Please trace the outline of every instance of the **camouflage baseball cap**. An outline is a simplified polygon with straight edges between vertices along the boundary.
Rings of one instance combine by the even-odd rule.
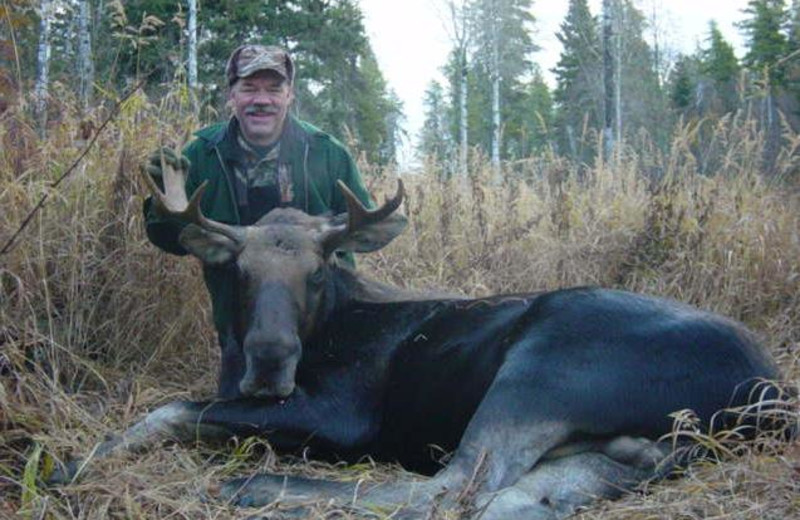
[[[231,55],[226,66],[226,74],[229,86],[233,85],[237,80],[251,75],[260,70],[271,70],[276,72],[292,83],[294,76],[294,64],[287,51],[277,46],[268,46],[253,44],[239,46]]]

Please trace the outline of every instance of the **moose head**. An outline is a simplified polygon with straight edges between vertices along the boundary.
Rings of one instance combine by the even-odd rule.
[[[296,369],[302,355],[303,343],[323,316],[326,301],[332,302],[334,286],[332,275],[336,251],[369,252],[382,248],[402,232],[407,222],[404,216],[396,212],[404,197],[403,183],[399,180],[396,194],[377,209],[368,210],[342,182],[337,182],[347,204],[347,214],[331,216],[312,216],[292,208],[275,208],[252,226],[230,225],[205,218],[199,206],[207,183],[202,184],[188,200],[185,189],[186,171],[162,160],[164,191],[160,190],[151,177],[145,173],[158,212],[188,224],[179,235],[181,246],[208,266],[236,265],[239,301],[234,311],[236,335],[240,340],[246,366],[245,374],[238,385],[243,396],[286,398],[294,391]]]

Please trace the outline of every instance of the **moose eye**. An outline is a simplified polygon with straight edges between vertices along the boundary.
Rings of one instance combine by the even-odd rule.
[[[322,285],[325,280],[325,272],[324,267],[321,267],[315,271],[308,279],[308,283],[314,286]]]

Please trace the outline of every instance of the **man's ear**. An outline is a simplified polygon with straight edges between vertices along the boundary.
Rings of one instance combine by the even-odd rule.
[[[221,234],[210,232],[194,224],[188,224],[180,233],[178,238],[179,242],[189,253],[198,258],[205,264],[210,265],[221,265],[229,262],[235,259],[239,250],[235,242]]]
[[[339,241],[333,245],[333,250],[363,253],[379,250],[387,245],[395,238],[402,233],[408,222],[407,217],[399,213],[393,213],[384,219],[378,222],[366,225],[355,231],[341,237]],[[339,220],[346,221],[346,214],[334,216],[334,221]]]

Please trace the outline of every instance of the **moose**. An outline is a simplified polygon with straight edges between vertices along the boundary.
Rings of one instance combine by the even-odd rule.
[[[232,480],[209,491],[211,496],[243,506],[263,505],[279,499],[288,505],[314,498],[338,501],[343,507],[390,508],[407,517],[418,517],[432,503],[451,508],[472,489],[473,515],[483,518],[563,518],[598,497],[614,497],[640,483],[669,471],[673,445],[660,439],[671,431],[674,411],[690,409],[708,427],[723,427],[738,419],[730,410],[776,399],[780,391],[770,383],[781,376],[770,356],[742,324],[679,302],[617,290],[589,287],[471,299],[412,292],[373,281],[337,261],[336,251],[369,252],[384,247],[403,231],[407,219],[398,211],[405,194],[400,180],[396,194],[376,209],[368,209],[341,183],[348,210],[342,215],[311,216],[292,208],[276,208],[252,226],[237,226],[207,219],[199,208],[205,185],[187,198],[184,170],[166,167],[163,191],[146,175],[158,210],[188,224],[180,235],[181,244],[207,266],[229,265],[237,269],[242,299],[235,310],[238,346],[246,362],[239,384],[240,398],[202,402],[172,402],[155,410],[120,435],[101,443],[93,452],[93,459],[124,450],[145,450],[166,441],[220,441],[234,437],[261,436],[278,452],[308,451],[313,457],[351,461],[368,456],[375,460],[396,462],[423,476],[379,484],[327,481],[267,474]],[[66,478],[85,462],[75,462],[55,480]]]

